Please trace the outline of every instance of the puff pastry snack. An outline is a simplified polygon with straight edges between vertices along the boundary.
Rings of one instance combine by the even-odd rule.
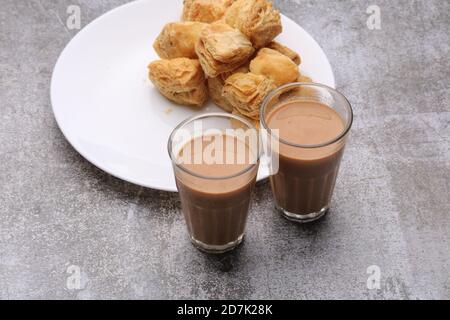
[[[288,57],[295,63],[298,65],[302,64],[301,63],[301,58],[298,53],[287,47],[275,41],[271,41],[267,46],[269,48],[277,51]]]
[[[272,80],[276,86],[280,86],[284,84],[296,81],[299,76],[299,68],[291,59],[277,51],[267,48],[262,48],[258,53],[256,57],[251,61],[250,66],[250,71],[253,73],[266,76]]]
[[[162,94],[168,99],[179,104],[195,106],[201,106],[207,101],[207,89],[205,83],[205,78],[199,62],[198,60],[183,58],[175,58],[177,59],[165,60],[160,60],[152,62],[148,67],[149,71],[149,78]]]
[[[260,129],[260,123],[259,119],[252,119],[247,117],[243,115],[238,111],[237,110],[233,110],[231,113],[234,115],[236,115],[242,117],[246,120],[253,124],[256,129]],[[242,128],[242,129],[246,129],[246,127],[241,123],[243,122],[234,121],[236,120],[232,119],[231,122],[233,126],[237,129]]]
[[[226,79],[223,90],[223,94],[233,106],[235,111],[244,116],[254,120],[258,120],[260,108],[263,101],[267,94],[275,88],[275,86],[271,80],[262,75],[258,75],[251,73],[236,73]]]
[[[235,73],[241,72],[242,73],[247,73],[249,70],[249,65],[247,64],[242,66],[237,69],[230,72],[224,73],[214,78],[208,78],[207,80],[208,92],[214,103],[224,110],[228,112],[232,112],[234,107],[222,93],[225,82],[228,77]]]
[[[229,101],[222,94],[224,83],[220,78],[221,77],[217,77],[213,78],[208,78],[207,81],[207,86],[209,94],[211,98],[214,103],[225,111],[229,112],[233,112],[233,107]]]
[[[234,0],[184,0],[184,4],[182,18],[183,21],[196,21],[208,23],[211,23],[221,19],[224,15],[227,8],[231,5]]]
[[[318,96],[319,92],[315,89],[311,87],[310,88],[306,87],[296,87],[282,94],[285,98],[289,98],[304,97],[314,97]],[[312,83],[313,82],[311,78],[307,76],[300,74],[301,75],[297,78],[296,82],[308,83]]]
[[[248,37],[255,48],[261,48],[267,45],[278,35],[282,32],[281,18],[279,11],[275,10],[271,2],[267,0],[237,0],[225,11],[224,21],[231,26],[238,29]]]
[[[238,30],[231,27],[226,24],[220,22],[216,22],[205,28],[202,32],[196,46],[196,52],[205,74],[209,77],[216,77],[220,74],[231,71],[244,64],[254,52],[252,45],[248,38]]]
[[[313,81],[310,77],[300,74],[298,78],[297,77],[297,82],[310,83],[314,82]]]
[[[196,59],[195,46],[203,29],[208,25],[200,22],[176,22],[166,24],[154,43],[153,46],[160,58],[165,59],[170,59],[183,57],[187,58]]]

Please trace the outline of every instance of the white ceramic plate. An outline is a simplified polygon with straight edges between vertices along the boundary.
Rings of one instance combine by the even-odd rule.
[[[119,7],[105,14],[88,25],[74,37],[61,54],[54,69],[51,86],[51,99],[56,120],[66,138],[77,151],[90,162],[110,174],[127,181],[146,187],[168,191],[176,191],[171,164],[167,151],[167,140],[172,129],[184,119],[195,114],[221,110],[211,103],[202,109],[194,109],[173,104],[160,95],[147,78],[147,64],[158,58],[151,45],[165,23],[179,20],[182,9],[182,0],[140,0]],[[303,29],[284,15],[282,19],[284,31],[278,40],[300,53],[303,61],[301,71],[318,82],[334,87],[335,85],[333,73],[327,57],[314,39]],[[258,180],[268,177],[267,168],[261,168]]]

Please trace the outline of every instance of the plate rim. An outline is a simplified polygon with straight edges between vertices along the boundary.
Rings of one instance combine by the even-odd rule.
[[[98,161],[94,159],[87,153],[83,152],[81,147],[75,142],[75,139],[71,139],[64,128],[61,124],[61,120],[58,116],[58,113],[55,109],[55,81],[56,75],[62,60],[71,45],[76,38],[85,33],[107,16],[118,10],[125,8],[123,7],[133,6],[145,2],[150,2],[147,0],[137,0],[115,7],[99,16],[90,22],[71,38],[59,55],[53,68],[50,84],[50,99],[52,111],[54,117],[57,125],[66,140],[76,152],[82,156],[86,160],[93,165],[104,172],[116,178],[138,186],[166,192],[178,192],[176,188],[172,189],[164,186],[160,186],[150,185],[141,181],[115,173],[107,169]],[[336,84],[334,72],[330,62],[322,47],[310,33],[292,19],[281,13],[280,13],[282,17],[291,23],[296,25],[302,29],[317,45],[325,57],[327,67],[331,72],[332,87],[335,88]],[[258,182],[266,180],[270,175],[258,179]]]

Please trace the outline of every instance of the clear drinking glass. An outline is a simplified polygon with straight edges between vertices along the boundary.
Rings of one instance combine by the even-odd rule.
[[[277,162],[277,170],[271,174],[270,178],[277,209],[289,220],[305,223],[316,220],[325,215],[329,208],[338,173],[341,160],[353,121],[353,113],[349,102],[341,93],[324,85],[309,83],[291,83],[278,88],[266,97],[261,109],[261,128],[266,128],[267,140],[277,140],[278,146],[276,151],[272,150],[270,156],[273,162]],[[292,103],[313,106],[319,104],[327,106],[337,112],[342,121],[342,131],[331,139],[319,144],[298,144],[283,138],[282,128],[271,127],[268,123],[280,108]],[[308,134],[306,130],[308,123],[304,124],[302,134]],[[296,129],[289,132],[291,137],[296,135]]]
[[[221,113],[210,113],[193,117],[183,122],[175,128],[169,139],[168,149],[173,165],[177,188],[180,196],[182,210],[192,243],[198,248],[209,253],[220,253],[231,250],[238,246],[243,240],[252,192],[255,184],[259,165],[260,151],[259,134],[256,128],[246,120],[234,115]]]

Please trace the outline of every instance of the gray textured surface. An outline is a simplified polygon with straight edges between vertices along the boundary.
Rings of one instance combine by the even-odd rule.
[[[326,51],[335,70],[338,86],[353,103],[356,115],[352,141],[347,151],[334,199],[332,212],[324,221],[308,226],[297,226],[286,221],[273,212],[268,183],[258,185],[249,221],[246,243],[233,253],[218,257],[205,256],[193,248],[188,241],[177,195],[140,188],[113,178],[97,169],[78,155],[64,139],[53,118],[49,98],[49,84],[54,63],[64,46],[77,33],[64,28],[68,4],[80,4],[83,25],[124,1],[30,1],[0,0],[0,298],[105,298],[371,298],[450,298],[450,88],[450,1],[377,0],[382,16],[382,30],[372,31],[366,27],[366,9],[373,1],[276,0],[280,10],[298,22],[314,36]],[[381,267],[381,290],[368,290],[366,270],[371,264]],[[67,268],[71,265],[80,266],[83,280],[79,290],[67,289]]]

